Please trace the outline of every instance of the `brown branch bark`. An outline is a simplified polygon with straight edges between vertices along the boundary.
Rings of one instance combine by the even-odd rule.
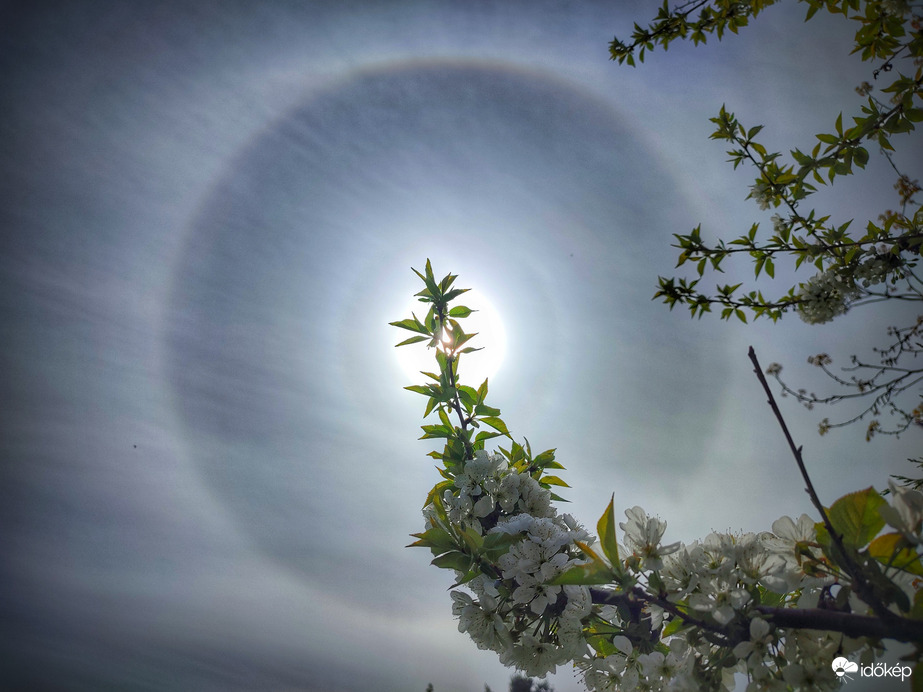
[[[879,639],[886,638],[909,643],[923,643],[923,621],[895,616],[886,622],[876,616],[866,616],[830,610],[818,609],[777,608],[765,606],[755,607],[766,620],[780,627],[796,629],[809,629],[839,632],[853,638],[868,637]]]

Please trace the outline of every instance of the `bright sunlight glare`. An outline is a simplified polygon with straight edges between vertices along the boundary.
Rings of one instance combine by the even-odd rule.
[[[474,311],[470,316],[459,321],[466,334],[478,333],[465,345],[483,349],[462,356],[459,365],[459,382],[476,388],[487,378],[493,378],[503,361],[506,349],[506,337],[502,319],[496,308],[483,292],[472,289],[454,301],[453,305],[465,305]],[[420,371],[438,372],[434,349],[427,347],[425,342],[393,349],[399,364],[408,380],[407,384],[422,384],[429,380]],[[401,320],[413,313],[422,320],[428,311],[428,304],[412,300],[401,314]],[[407,331],[405,335],[395,333],[395,343],[413,335]]]

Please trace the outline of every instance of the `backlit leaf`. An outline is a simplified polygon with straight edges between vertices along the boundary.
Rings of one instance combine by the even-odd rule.
[[[610,502],[597,524],[597,531],[603,552],[613,565],[619,564],[620,561],[616,533],[614,511],[614,494],[613,492]]]
[[[887,502],[870,486],[866,489],[848,494],[836,500],[828,511],[828,516],[835,531],[841,535],[844,545],[848,548],[859,549],[868,544],[884,526],[885,522],[877,509]]]

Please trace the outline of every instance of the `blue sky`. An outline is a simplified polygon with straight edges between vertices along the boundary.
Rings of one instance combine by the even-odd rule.
[[[791,380],[820,391],[827,383],[804,359],[821,350],[842,359],[880,343],[886,326],[910,313],[857,311],[821,328],[790,317],[777,325],[694,321],[651,300],[658,275],[673,272],[672,237],[702,222],[708,237],[732,237],[770,216],[745,199],[753,175],[732,169],[708,122],[724,102],[747,126],[763,123],[769,148],[809,147],[839,113],[859,107],[854,87],[869,74],[851,57],[844,23],[820,18],[805,26],[800,5],[771,7],[739,36],[698,48],[677,44],[633,70],[608,61],[607,42],[657,11],[646,2],[197,2],[7,4],[0,47],[0,155],[4,401],[2,536],[4,678],[68,689],[192,689],[423,690],[430,681],[438,692],[505,688],[510,672],[456,631],[446,590],[452,576],[429,566],[427,552],[402,548],[421,527],[420,504],[438,477],[418,436],[423,400],[400,388],[409,383],[392,347],[400,335],[386,323],[403,317],[425,258],[489,300],[506,332],[506,356],[491,378],[491,397],[517,438],[559,450],[574,514],[592,527],[614,491],[617,508],[639,505],[669,521],[667,540],[691,540],[713,530],[764,530],[778,517],[811,509],[745,353],[752,343],[764,364],[783,362]],[[919,450],[919,433],[866,445],[859,427],[818,438],[818,418],[788,399],[782,406],[824,500],[885,480]],[[817,204],[843,220],[894,206],[893,173],[874,156],[867,174],[819,194]],[[552,680],[559,692],[580,689],[570,671]],[[791,285],[792,273],[780,267],[779,294]],[[743,264],[727,280],[752,275]]]

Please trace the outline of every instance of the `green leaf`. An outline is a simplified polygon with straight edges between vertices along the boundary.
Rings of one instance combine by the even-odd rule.
[[[760,604],[764,606],[775,607],[781,607],[784,605],[785,595],[771,591],[767,589],[760,588]]]
[[[490,533],[484,537],[483,544],[483,550],[488,551],[507,547],[520,540],[521,540],[521,536],[500,532],[496,533]]]
[[[549,475],[546,475],[540,479],[540,483],[557,486],[570,488],[570,486],[564,481],[558,477]]]
[[[448,366],[448,360],[445,354],[442,350],[436,349],[435,355],[437,362],[440,367],[440,372],[445,372]]]
[[[457,390],[463,402],[467,404],[470,400],[472,407],[477,403],[477,392],[472,387],[465,385],[458,385]]]
[[[488,416],[480,419],[482,422],[498,431],[504,435],[510,436],[506,425],[500,418],[492,416]]]
[[[478,569],[471,569],[466,573],[456,582],[447,589],[450,590],[471,581],[480,575],[481,571]]]
[[[450,309],[448,315],[454,318],[465,318],[475,311],[465,306],[457,306]]]
[[[452,300],[456,297],[470,290],[471,289],[453,289],[447,292],[443,297],[446,303],[450,302]]]
[[[471,527],[469,526],[463,530],[462,537],[472,553],[478,553],[484,542],[484,538]]]
[[[408,345],[422,341],[425,341],[429,339],[429,337],[420,335],[418,336],[411,337],[395,345],[397,347]]]
[[[485,537],[482,552],[485,558],[491,562],[496,562],[501,556],[507,552],[512,544],[522,540],[522,536],[502,533],[489,534]]]
[[[597,531],[602,549],[604,553],[612,565],[616,565],[620,563],[616,533],[616,529],[614,513],[614,494],[613,492],[610,502],[597,524]]]
[[[574,542],[588,558],[600,565],[605,566],[606,564],[598,554],[587,544],[581,541],[575,540]]]
[[[424,323],[426,326],[428,333],[432,334],[436,331],[436,327],[437,323],[435,305],[432,305],[428,311],[426,316],[424,319]]]
[[[418,270],[412,268],[419,278],[424,281],[426,287],[426,291],[422,291],[416,295],[428,295],[435,299],[439,297],[441,293],[435,281],[430,260],[427,259],[425,270],[425,275],[420,273]]]
[[[433,527],[424,532],[411,535],[419,539],[405,547],[426,547],[431,549],[436,556],[452,550],[457,546],[454,540],[444,529],[437,527]]]
[[[563,470],[566,468],[561,464],[553,459],[549,461],[540,462],[536,462],[535,466],[545,469],[558,469]]]
[[[440,282],[440,288],[443,293],[448,290],[457,277],[457,276],[450,273]]]
[[[443,438],[451,438],[454,432],[451,427],[447,427],[443,425],[425,425],[420,427],[424,431],[424,435],[420,439]]]
[[[436,498],[439,498],[438,501],[439,506],[443,505],[441,499],[443,491],[454,485],[453,481],[447,480],[439,483],[432,488],[428,494],[423,506],[425,507],[432,503],[435,505],[437,502]],[[442,515],[445,514],[443,509]]]
[[[880,535],[869,544],[868,553],[881,563],[923,577],[923,565],[921,565],[921,556],[912,548],[902,534],[894,532]]]
[[[563,466],[554,461],[555,457],[555,449],[548,449],[533,458],[533,465],[540,468],[549,468],[564,469]]]
[[[686,622],[680,617],[675,617],[665,626],[661,634],[661,638],[665,638],[674,635],[684,628]]]
[[[477,433],[474,441],[476,443],[497,437],[501,436],[501,433],[497,432],[486,431],[482,431]]]
[[[594,562],[590,562],[585,564],[576,566],[569,569],[552,579],[549,583],[555,585],[592,585],[607,584],[613,582],[613,576],[611,570],[603,564]]]
[[[884,526],[885,522],[878,509],[888,503],[871,487],[866,489],[848,494],[836,500],[828,511],[828,516],[835,531],[841,534],[844,546],[848,548],[859,549],[868,544]]]
[[[453,569],[464,573],[468,571],[471,566],[471,558],[463,553],[458,551],[452,551],[439,556],[432,560],[430,563],[440,568]]]
[[[424,334],[428,334],[428,333],[424,325],[414,318],[408,318],[403,320],[389,323],[389,325]]]
[[[495,417],[502,413],[500,409],[488,406],[482,403],[475,405],[475,414],[481,416],[490,416]]]

